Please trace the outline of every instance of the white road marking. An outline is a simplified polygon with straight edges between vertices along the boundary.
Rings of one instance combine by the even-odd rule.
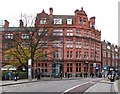
[[[7,91],[2,91],[5,92],[11,92],[15,90],[5,90]]]
[[[62,94],[63,94],[75,88],[83,85],[91,82],[90,80],[89,82],[88,82],[81,84],[80,84],[68,89],[61,93]]]
[[[94,84],[96,82],[90,81],[91,84]]]

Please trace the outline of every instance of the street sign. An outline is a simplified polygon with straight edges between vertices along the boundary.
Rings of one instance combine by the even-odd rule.
[[[31,65],[32,63],[32,59],[28,59],[28,65]]]
[[[29,81],[32,81],[32,59],[28,59],[28,77]]]
[[[96,63],[94,63],[93,66],[96,67]]]
[[[113,68],[110,68],[110,70],[113,70]]]
[[[0,27],[4,26],[3,25],[3,21],[4,20],[0,19]]]

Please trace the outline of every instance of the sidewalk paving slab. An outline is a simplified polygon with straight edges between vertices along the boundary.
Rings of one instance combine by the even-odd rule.
[[[117,80],[113,82],[111,82],[107,80],[103,80],[101,81],[89,88],[85,91],[85,94],[87,94],[87,92],[99,92],[97,93],[102,92],[109,92],[118,93],[118,81]],[[112,85],[114,86],[111,86]]]

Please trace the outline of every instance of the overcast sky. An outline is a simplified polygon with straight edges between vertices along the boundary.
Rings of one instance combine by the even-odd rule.
[[[118,1],[120,1],[120,0],[1,0],[0,3],[0,19],[5,20],[5,19],[9,21],[10,22],[10,26],[18,26],[18,22],[21,14],[29,14],[36,15],[36,14],[41,12],[44,9],[46,13],[50,14],[49,13],[49,8],[52,7],[53,9],[53,14],[58,15],[74,15],[74,11],[77,9],[79,9],[80,10],[82,6],[83,8],[87,14],[89,18],[93,16],[97,17],[96,18],[96,29],[101,30],[101,35],[102,33],[101,39],[102,41],[105,40],[115,44],[116,46],[118,43]]]

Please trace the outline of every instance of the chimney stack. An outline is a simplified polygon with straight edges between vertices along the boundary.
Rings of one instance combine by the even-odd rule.
[[[2,27],[7,28],[9,27],[9,22],[6,20],[4,20],[4,26]]]
[[[22,28],[23,28],[24,24],[22,20],[19,20],[19,27]]]
[[[76,16],[79,11],[77,8],[74,13],[75,13]]]
[[[95,17],[91,17],[90,20],[90,26],[91,28],[95,28]]]
[[[82,12],[83,11],[83,7],[81,7]]]
[[[50,16],[54,15],[53,14],[53,8],[51,8],[53,7],[49,8]]]

